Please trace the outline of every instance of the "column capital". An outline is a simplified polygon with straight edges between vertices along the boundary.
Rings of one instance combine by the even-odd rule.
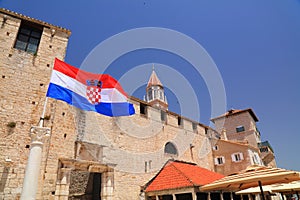
[[[31,138],[31,143],[43,143],[46,137],[47,139],[50,135],[51,129],[47,127],[32,126],[30,130],[30,133],[29,134]]]

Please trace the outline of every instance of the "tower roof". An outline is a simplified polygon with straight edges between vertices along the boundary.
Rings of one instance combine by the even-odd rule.
[[[154,70],[153,70],[148,82],[147,87],[147,88],[153,86],[159,86],[163,87],[163,86],[162,84],[157,76],[157,75]]]

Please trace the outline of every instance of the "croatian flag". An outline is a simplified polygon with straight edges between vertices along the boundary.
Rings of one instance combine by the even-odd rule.
[[[134,114],[135,112],[134,108],[132,104],[128,103],[127,99],[127,95],[124,91],[119,83],[115,79],[110,76],[106,74],[95,74],[84,71],[74,67],[56,58],[46,97],[49,97],[67,102],[67,103],[76,107],[83,110],[89,111],[93,111],[104,115],[111,116],[125,116]]]

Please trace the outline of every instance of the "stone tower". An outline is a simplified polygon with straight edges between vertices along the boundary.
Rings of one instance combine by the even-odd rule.
[[[0,70],[1,74],[0,83],[0,173],[1,178],[0,183],[0,199],[19,199],[22,188],[24,173],[31,145],[31,138],[29,130],[38,123],[42,112],[45,100],[45,96],[51,73],[54,60],[56,58],[63,60],[65,56],[69,37],[71,33],[69,30],[29,17],[1,8],[0,9]],[[45,127],[51,127],[51,137],[44,141],[43,154],[43,158],[40,167],[39,181],[36,199],[46,199],[49,195],[54,197],[57,174],[58,157],[72,157],[74,153],[74,141],[76,138],[74,126],[74,119],[70,112],[70,107],[64,103],[49,98],[45,116]],[[70,145],[69,149],[64,148]],[[47,197],[43,197],[44,193]]]
[[[158,108],[162,110],[168,110],[168,106],[167,99],[164,93],[164,88],[153,68],[153,70],[152,73],[149,79],[146,90],[146,101],[152,106]]]

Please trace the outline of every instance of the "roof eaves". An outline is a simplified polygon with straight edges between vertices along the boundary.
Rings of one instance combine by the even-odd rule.
[[[22,14],[16,13],[18,12],[11,11],[7,9],[3,8],[0,8],[0,13],[7,15],[24,20],[25,20],[41,25],[45,27],[57,29],[66,33],[67,33],[69,37],[71,35],[71,31],[68,29],[58,26],[42,21],[37,19],[26,16]]]
[[[233,110],[236,112],[229,112],[229,111],[222,115],[218,116],[214,118],[211,118],[210,121],[214,122],[215,120],[231,116],[245,112],[249,112],[252,117],[256,123],[257,122],[259,121],[259,120],[257,116],[255,114],[251,108],[246,108],[248,109],[240,110]]]

